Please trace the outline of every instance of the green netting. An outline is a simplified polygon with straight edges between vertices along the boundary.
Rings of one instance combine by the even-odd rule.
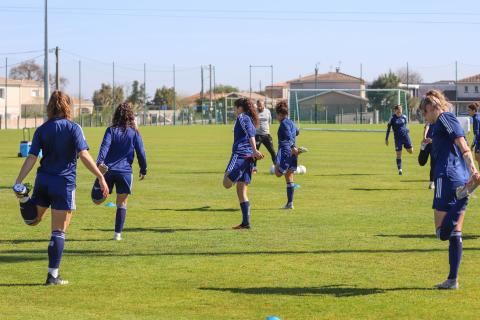
[[[400,103],[403,107],[404,112],[408,117],[408,92],[399,89],[385,90],[366,89],[361,91],[359,90],[339,90],[313,89],[309,90],[301,89],[290,89],[289,94],[290,117],[300,122],[313,123],[378,123],[387,122],[390,118],[393,112],[393,107]]]

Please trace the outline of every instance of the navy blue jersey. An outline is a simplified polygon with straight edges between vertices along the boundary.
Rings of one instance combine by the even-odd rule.
[[[427,131],[426,138],[428,138],[432,139],[435,126],[435,124],[427,124],[426,127],[427,127]]]
[[[399,139],[397,138],[402,138],[408,135],[408,131],[407,124],[408,121],[406,116],[402,114],[402,115],[398,116],[394,113],[388,123],[387,128],[386,139],[388,140],[389,135],[390,133],[390,129],[393,128],[394,136],[394,138]]]
[[[140,134],[137,130],[130,127],[126,128],[113,127],[109,127],[106,131],[102,142],[97,160],[97,164],[104,163],[108,168],[109,172],[116,173],[132,173],[132,165],[136,152],[141,174],[145,175],[147,171],[147,165],[145,152],[142,139]]]
[[[433,156],[436,161],[434,172],[435,179],[441,177],[446,176],[450,181],[457,182],[467,182],[469,175],[469,173],[460,150],[454,142],[456,138],[465,137],[464,131],[454,114],[449,112],[445,112],[440,115],[435,123],[435,128],[433,132],[432,153]]]
[[[474,136],[474,143],[477,144],[479,139],[480,139],[480,114],[476,113],[473,117],[472,115],[473,130]]]
[[[248,115],[242,113],[237,116],[234,128],[234,140],[232,148],[232,154],[237,154],[241,156],[248,156],[252,155],[253,151],[252,147],[249,141],[252,137],[255,137],[256,129],[251,119]]]
[[[286,118],[281,121],[278,131],[277,135],[278,137],[279,149],[283,148],[286,149],[286,148],[291,149],[291,148],[296,146],[296,137],[299,133],[299,129],[295,126],[294,122],[287,118]]]
[[[74,183],[76,178],[76,168],[78,153],[84,150],[88,150],[88,146],[81,128],[78,124],[62,118],[54,118],[44,123],[35,131],[29,153],[37,157],[41,149],[43,154],[37,173],[42,173],[50,175],[65,177],[69,181]]]

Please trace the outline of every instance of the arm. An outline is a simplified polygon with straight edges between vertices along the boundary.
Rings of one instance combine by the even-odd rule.
[[[109,190],[108,186],[103,175],[98,168],[96,164],[88,151],[86,149],[79,152],[79,156],[82,162],[87,169],[98,178],[101,190],[102,190],[104,198],[108,196]]]
[[[463,137],[459,137],[455,139],[455,143],[459,148],[461,152],[466,163],[468,169],[471,175],[475,176],[476,174],[478,177],[478,171],[473,160],[473,157],[470,149],[465,138]]]
[[[105,159],[107,155],[112,141],[112,136],[110,127],[109,129],[108,127],[104,135],[98,156],[97,161],[97,163],[98,165],[104,163]]]
[[[253,152],[253,157],[257,159],[261,159],[265,156],[260,152],[259,152],[256,146],[256,141],[255,136],[253,136],[249,138],[249,142],[252,148]]]
[[[423,139],[424,141],[427,137],[427,135],[429,130],[429,126],[427,123],[424,127],[423,132]]]
[[[392,124],[391,126],[391,122],[389,122],[387,126],[387,129],[385,141],[385,142],[388,147],[388,140]]]
[[[139,177],[142,181],[144,177],[147,173],[147,165],[146,156],[143,143],[141,136],[137,131],[136,133],[134,142],[134,146],[137,157],[140,170]]]
[[[37,156],[30,154],[29,154],[27,158],[25,160],[20,171],[15,183],[16,184],[22,183],[22,182],[35,165],[37,158]]]

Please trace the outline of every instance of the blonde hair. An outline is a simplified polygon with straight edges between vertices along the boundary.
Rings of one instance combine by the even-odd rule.
[[[445,97],[443,93],[437,90],[429,90],[426,94],[425,98],[423,99],[422,100],[420,108],[423,110],[425,109],[426,105],[431,105],[436,109],[446,112],[450,111],[451,104],[450,106],[450,104]]]
[[[70,120],[72,119],[71,108],[72,102],[69,96],[61,91],[56,90],[52,94],[48,103],[47,107],[47,111],[48,119],[58,118],[64,118]]]

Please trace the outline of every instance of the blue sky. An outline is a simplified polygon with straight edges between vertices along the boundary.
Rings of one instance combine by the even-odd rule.
[[[458,67],[459,78],[480,72],[478,31],[480,27],[480,4],[476,1],[352,1],[348,0],[326,1],[299,0],[295,1],[203,1],[181,0],[165,2],[146,0],[128,1],[96,0],[71,1],[49,0],[49,47],[61,47],[61,72],[70,82],[68,90],[71,94],[78,94],[78,60],[82,60],[82,94],[87,97],[103,82],[112,82],[112,61],[116,62],[116,84],[128,85],[135,79],[143,81],[143,64],[147,63],[147,87],[150,95],[156,87],[172,84],[171,68],[174,63],[177,67],[177,89],[180,93],[189,94],[200,90],[200,65],[216,65],[216,82],[235,85],[247,90],[249,86],[249,65],[274,65],[274,81],[280,82],[313,72],[315,64],[319,63],[320,72],[332,71],[339,63],[343,72],[359,77],[362,63],[364,78],[369,81],[390,69],[394,71],[409,63],[411,69],[420,72],[426,81],[455,79],[455,60],[459,60]],[[12,63],[43,53],[9,54],[15,52],[41,50],[43,46],[43,0],[1,0],[0,5],[0,28],[2,35],[0,46],[0,60],[7,56]],[[270,81],[268,69],[256,69],[253,74],[254,89]],[[53,72],[53,54],[50,68]]]

